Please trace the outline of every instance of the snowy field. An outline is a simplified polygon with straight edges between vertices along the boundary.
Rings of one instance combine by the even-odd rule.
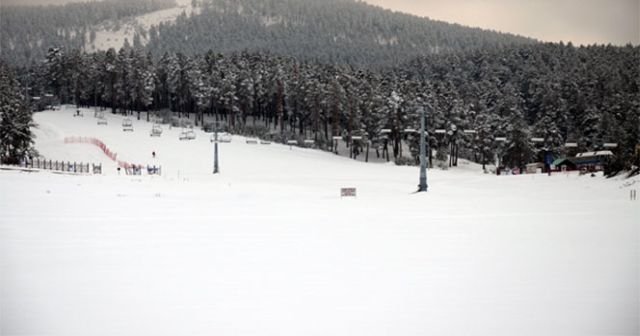
[[[629,190],[640,189],[640,181],[572,175],[536,175],[500,177],[482,174],[479,167],[470,163],[451,171],[429,170],[429,193],[413,195],[418,179],[418,168],[356,162],[327,153],[278,145],[249,145],[240,136],[220,146],[221,175],[212,176],[212,145],[207,134],[198,133],[195,142],[178,141],[180,129],[166,129],[160,138],[150,138],[151,123],[134,120],[134,133],[122,133],[121,117],[107,113],[109,125],[100,127],[87,109],[84,118],[72,118],[72,110],[36,113],[37,148],[43,156],[55,160],[103,162],[106,174],[97,177],[0,170],[0,335],[323,335],[638,335],[640,331],[640,201],[629,201]],[[125,161],[163,165],[163,176],[118,176],[115,167],[96,146],[63,143],[66,136],[93,136],[103,141]],[[358,187],[357,199],[340,199],[340,187]]]

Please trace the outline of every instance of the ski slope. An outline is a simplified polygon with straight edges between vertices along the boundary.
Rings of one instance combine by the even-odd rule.
[[[85,49],[89,52],[95,52],[101,50],[105,51],[111,48],[118,50],[124,46],[126,39],[132,45],[136,31],[143,31],[147,34],[153,25],[157,27],[161,24],[171,24],[175,22],[178,17],[184,13],[187,17],[199,13],[198,8],[194,8],[190,0],[176,0],[176,7],[156,11],[134,17],[117,24],[118,30],[112,28],[116,24],[110,21],[101,24],[97,26],[95,38],[94,42],[90,42],[90,32],[86,33],[86,41]],[[141,35],[141,42],[144,46],[148,41],[146,35]]]
[[[487,176],[473,163],[449,171],[429,170],[429,193],[413,195],[418,179],[418,168],[357,162],[328,153],[280,145],[248,145],[242,136],[220,146],[220,175],[213,176],[212,147],[208,135],[199,131],[195,141],[178,141],[180,129],[165,129],[161,138],[150,138],[151,123],[134,120],[134,132],[122,132],[121,117],[107,113],[108,126],[98,126],[89,109],[83,118],[72,118],[73,109],[35,113],[37,148],[42,156],[56,160],[103,162],[104,175],[82,176],[0,170],[0,335],[502,335],[639,335],[640,304],[640,202],[629,201],[629,190],[640,189],[640,181],[572,175]],[[163,176],[119,176],[115,167],[96,146],[64,143],[65,136],[87,136],[101,139],[125,161],[163,165]],[[358,198],[340,199],[340,187],[357,187]]]

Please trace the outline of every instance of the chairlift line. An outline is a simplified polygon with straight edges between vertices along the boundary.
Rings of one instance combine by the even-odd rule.
[[[478,132],[475,130],[464,130],[463,132],[466,134],[475,134]]]
[[[446,134],[447,131],[444,129],[436,129],[435,132],[437,134]]]

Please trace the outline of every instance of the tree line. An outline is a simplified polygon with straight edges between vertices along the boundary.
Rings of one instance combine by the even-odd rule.
[[[65,103],[102,106],[116,113],[130,114],[136,111],[171,111],[179,115],[192,116],[197,126],[207,127],[206,120],[222,120],[233,132],[270,137],[278,142],[293,139],[313,139],[321,149],[334,150],[333,136],[340,136],[349,142],[355,136],[363,136],[378,154],[392,158],[399,163],[414,163],[418,154],[418,138],[403,131],[418,126],[418,107],[431,106],[428,118],[429,142],[437,160],[444,161],[450,153],[449,165],[456,165],[458,156],[482,163],[492,162],[497,154],[506,166],[519,167],[542,158],[545,151],[558,156],[576,154],[564,146],[566,142],[578,142],[577,152],[598,149],[606,142],[617,142],[616,159],[619,168],[639,163],[634,151],[640,137],[640,76],[637,64],[640,47],[589,46],[577,48],[569,44],[536,44],[421,57],[396,67],[375,70],[337,64],[327,64],[262,53],[237,53],[225,55],[211,51],[191,57],[181,53],[166,53],[156,61],[151,53],[125,45],[122,49],[88,54],[75,50],[50,49],[45,63],[31,69],[22,80],[30,82],[35,94],[52,92]],[[403,153],[403,140],[409,143],[410,153]],[[543,138],[543,143],[531,143],[532,137]],[[435,133],[440,128],[446,133]]]

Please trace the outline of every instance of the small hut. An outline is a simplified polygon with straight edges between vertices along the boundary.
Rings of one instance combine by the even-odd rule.
[[[573,171],[577,170],[577,166],[576,165],[571,159],[567,158],[559,158],[554,161],[551,166],[552,166],[552,170],[565,172],[566,171]]]
[[[603,151],[589,152],[581,153],[577,154],[575,158],[571,158],[571,161],[575,163],[578,170],[589,172],[602,171],[605,165],[609,162],[611,158],[614,154],[608,150]]]

